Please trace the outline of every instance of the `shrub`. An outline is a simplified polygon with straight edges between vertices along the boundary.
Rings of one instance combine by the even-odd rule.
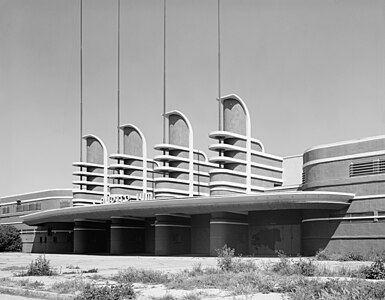
[[[113,285],[110,286],[106,285],[102,286],[98,286],[94,284],[87,284],[81,293],[74,298],[74,300],[116,300],[131,299],[135,299],[135,293],[131,284],[127,284]]]
[[[40,256],[31,262],[27,269],[26,273],[19,274],[22,276],[49,276],[56,275],[56,272],[51,268],[49,260],[46,259],[45,256]]]
[[[223,247],[216,250],[217,254],[217,264],[219,268],[223,271],[228,271],[232,270],[233,266],[233,261],[235,250],[235,249],[229,247],[225,244]]]
[[[22,247],[22,244],[20,236],[20,231],[13,226],[7,225],[0,225],[0,252],[7,251],[21,251]]]
[[[366,279],[385,279],[385,269],[384,260],[380,259],[376,259],[374,263],[373,263],[368,267],[364,267],[361,271],[364,275]]]

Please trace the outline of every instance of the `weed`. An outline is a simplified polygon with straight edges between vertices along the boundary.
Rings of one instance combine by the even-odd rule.
[[[340,260],[345,261],[363,261],[364,259],[364,257],[360,252],[354,251],[350,252],[348,252],[342,255],[342,258],[341,256]]]
[[[226,243],[223,247],[216,250],[217,254],[217,264],[219,268],[223,271],[229,271],[232,269],[233,265],[233,260],[235,252],[235,249],[228,247]]]
[[[96,268],[91,269],[82,271],[82,273],[97,273],[98,271],[98,269]]]
[[[314,276],[317,271],[317,267],[311,259],[304,259],[300,258],[296,261],[289,259],[283,251],[276,251],[277,254],[280,260],[278,263],[273,264],[271,270],[275,273],[288,276],[296,274],[297,275],[310,276]]]
[[[363,273],[366,279],[385,279],[385,267],[384,262],[382,259],[378,259],[368,267],[366,267],[362,268],[361,272]]]
[[[80,267],[78,266],[74,266],[71,264],[69,265],[67,265],[66,268],[69,269],[80,269]]]
[[[16,276],[52,276],[57,274],[57,272],[50,266],[50,262],[44,257],[46,256],[39,256],[39,257],[32,261],[28,267],[27,271],[25,272],[21,272],[14,275]]]
[[[75,278],[77,279],[73,279],[59,282],[55,282],[51,287],[52,290],[58,293],[67,294],[76,293],[74,292],[84,290],[87,284],[87,283],[84,279],[80,278]]]
[[[100,286],[93,284],[87,284],[81,292],[81,293],[74,298],[74,300],[116,300],[131,299],[135,299],[135,293],[131,284],[110,285],[106,285]]]
[[[21,280],[18,282],[21,287],[29,289],[37,289],[45,285],[43,284],[45,283],[38,281],[34,281],[30,282],[29,279],[24,279],[26,280]]]
[[[120,283],[139,283],[137,282],[143,283],[158,284],[162,284],[170,281],[169,280],[168,275],[159,271],[130,268],[126,268],[128,269],[121,271],[116,275],[112,277],[112,280],[114,280]]]

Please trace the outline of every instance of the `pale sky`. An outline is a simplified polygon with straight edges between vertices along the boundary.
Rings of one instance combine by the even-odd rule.
[[[307,148],[321,144],[385,134],[385,0],[221,0],[222,40],[222,95],[236,93],[247,103],[252,119],[252,136],[263,141],[267,153],[283,156],[301,154]],[[72,188],[73,172],[72,162],[79,160],[79,0],[0,0],[0,196],[4,196],[54,188]],[[190,119],[194,130],[195,147],[213,156],[207,146],[214,141],[208,138],[208,133],[217,129],[217,21],[216,0],[167,0],[167,110],[180,110]],[[121,0],[121,124],[131,123],[137,125],[145,134],[150,155],[155,155],[154,145],[162,142],[162,130],[163,0]],[[117,0],[83,0],[84,42],[84,134],[95,134],[104,141],[110,155],[117,152],[116,130],[117,40]]]

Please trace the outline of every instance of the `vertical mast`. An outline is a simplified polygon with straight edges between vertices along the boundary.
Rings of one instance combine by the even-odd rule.
[[[164,10],[163,15],[163,143],[166,143],[166,0],[164,0],[163,6]]]
[[[218,45],[217,43],[218,51],[218,105],[219,123],[218,130],[222,130],[222,118],[221,99],[221,56],[220,49],[221,43],[220,45],[221,40],[220,31],[220,0],[218,0],[217,3],[217,11],[218,15],[217,17],[218,25],[217,23],[218,34],[217,32],[218,38]]]
[[[82,13],[83,6],[83,2],[84,1],[80,0],[80,140],[80,162],[84,161],[83,160],[83,156],[82,152],[83,148],[82,146],[83,126],[83,61],[82,57],[83,39],[83,26],[82,22],[83,22],[82,18],[83,12]]]
[[[117,152],[119,155],[120,151],[120,137],[119,133],[120,129],[119,130],[120,124],[120,0],[118,0],[118,24],[117,51]]]

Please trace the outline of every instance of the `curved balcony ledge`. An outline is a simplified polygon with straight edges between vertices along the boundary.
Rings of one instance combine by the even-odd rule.
[[[182,151],[189,152],[190,149],[187,147],[173,144],[163,143],[161,144],[156,144],[154,147],[155,150],[161,150],[159,151],[168,150],[166,151],[173,150],[178,150]],[[197,149],[193,149],[193,153],[196,154],[200,154],[204,156],[206,161],[208,160],[206,153],[202,151]]]
[[[166,177],[157,177],[159,178],[154,178],[154,182],[157,183],[164,182],[173,183],[177,183],[189,185],[190,183],[190,181],[189,180],[181,179]],[[198,186],[203,186],[208,187],[209,185],[209,183],[205,183],[196,181],[193,181],[193,185]]]
[[[212,181],[214,182],[210,182],[209,187],[210,185],[210,189],[217,187],[223,186],[228,187],[232,187],[244,189],[246,190],[247,187],[246,184],[235,183],[227,181]],[[266,188],[253,185],[251,185],[251,190],[255,190],[263,192],[266,190],[264,189]]]
[[[141,176],[137,176],[121,174],[112,174],[108,176],[111,179],[131,180],[136,180],[143,181],[143,177]],[[151,182],[154,180],[151,178],[147,178],[148,183],[149,182]]]
[[[155,189],[155,193],[157,197],[162,196],[170,195],[175,197],[175,195],[178,195],[182,197],[188,197],[189,195],[189,191],[185,191],[176,189],[166,188],[162,188],[158,189]],[[202,193],[194,192],[194,197],[201,196],[209,196],[209,194],[207,193]]]
[[[143,187],[141,186],[137,186],[121,184],[110,184],[109,187],[112,188],[119,188],[131,190],[135,190],[142,191],[143,189]],[[147,191],[153,191],[153,188],[149,187],[147,187]]]
[[[210,138],[215,139],[221,139],[234,138],[246,141],[247,139],[247,137],[243,135],[227,131],[214,131],[209,134],[209,136]],[[263,152],[264,152],[264,147],[261,141],[257,139],[253,138],[251,138],[251,142],[257,144],[261,147]]]
[[[170,172],[185,173],[189,173],[189,170],[187,169],[174,167],[164,166],[159,166],[161,167],[157,167],[156,170],[158,172]],[[205,172],[199,171],[194,170],[194,174],[202,176],[209,176],[209,172]]]
[[[226,169],[214,169],[209,171],[209,174],[223,174],[230,175],[241,176],[246,178],[247,174],[244,172],[237,171]],[[283,183],[283,181],[282,179],[265,176],[261,175],[251,174],[251,178],[254,179],[258,179],[276,183]]]
[[[137,170],[142,171],[143,169],[143,167],[141,166],[137,166],[122,164],[111,164],[108,168],[108,169],[113,170],[117,170],[121,169],[128,170]],[[147,168],[147,172],[154,172],[154,169],[150,168]]]
[[[154,157],[154,160],[157,161],[163,162],[163,161],[167,162],[172,161],[177,161],[189,163],[189,159],[187,158],[180,157],[169,155],[158,155]],[[198,165],[200,165],[214,168],[219,167],[215,164],[210,162],[195,160],[193,160],[193,164]]]
[[[143,161],[143,157],[142,156],[138,156],[125,154],[112,154],[109,156],[111,159],[120,160],[125,160],[129,159],[130,160],[134,160]]]
[[[246,153],[248,149],[241,147],[237,146],[223,143],[216,143],[218,144],[213,144],[209,146],[209,149],[213,151],[237,151]],[[251,149],[251,154],[265,158],[269,158],[280,162],[283,162],[283,158],[278,156],[259,151],[258,151]]]
[[[104,168],[104,165],[102,164],[98,164],[86,162],[75,162],[71,165],[81,167],[89,167],[100,168]]]
[[[210,157],[210,162],[227,164],[230,163],[246,165],[247,162],[244,160],[233,158],[231,157],[221,156]],[[258,163],[252,162],[251,161],[251,166],[263,169],[270,170],[282,173],[283,172],[283,168],[276,167]]]
[[[87,176],[100,177],[104,177],[104,174],[100,173],[91,172],[81,171],[76,171],[72,173],[75,176]]]
[[[75,185],[82,185],[97,186],[104,186],[104,184],[100,182],[84,181],[79,180],[77,181],[76,181],[71,182]]]

